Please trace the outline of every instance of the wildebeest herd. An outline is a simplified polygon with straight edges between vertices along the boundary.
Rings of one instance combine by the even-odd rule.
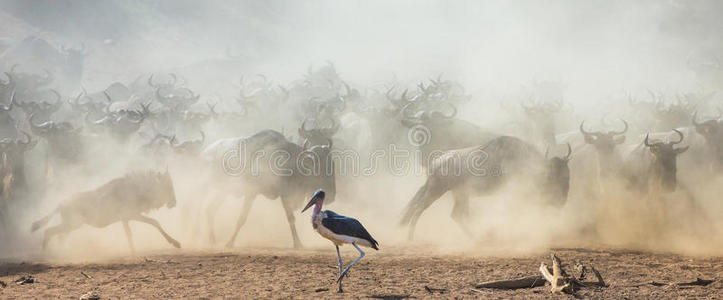
[[[198,177],[193,188],[204,192],[207,199],[194,200],[208,229],[208,240],[215,242],[215,215],[226,196],[242,198],[244,203],[227,246],[232,247],[257,196],[281,200],[296,248],[302,246],[294,223],[301,207],[318,188],[326,192],[326,205],[336,201],[360,201],[358,177],[408,174],[399,168],[424,170],[426,179],[400,214],[400,224],[409,226],[408,237],[412,239],[416,224],[427,207],[449,192],[455,201],[451,217],[470,235],[470,201],[509,186],[529,190],[528,195],[553,207],[563,207],[572,196],[601,201],[614,189],[638,198],[659,199],[672,196],[694,208],[701,199],[694,188],[713,184],[723,169],[723,125],[716,93],[681,92],[670,102],[661,94],[649,90],[649,101],[630,95],[620,107],[601,115],[575,113],[574,102],[564,98],[564,85],[557,81],[535,81],[527,97],[502,102],[476,99],[459,82],[439,76],[412,85],[396,80],[366,86],[345,81],[332,63],[310,68],[299,79],[280,85],[260,73],[225,79],[234,82],[234,94],[196,92],[182,74],[163,72],[139,74],[131,82],[108,82],[104,89],[87,90],[81,85],[84,55],[91,55],[84,47],[62,48],[34,36],[3,49],[0,60],[5,76],[0,82],[0,193],[0,231],[31,227],[13,218],[23,211],[31,210],[33,216],[47,215],[48,211],[34,211],[41,206],[58,208],[32,225],[33,231],[44,226],[57,214],[62,222],[45,230],[43,248],[55,235],[67,233],[84,224],[102,227],[121,221],[133,249],[129,221],[145,222],[157,228],[170,244],[180,248],[180,243],[168,235],[157,221],[142,214],[155,208],[176,206],[172,166],[194,169]],[[69,178],[91,178],[100,172],[108,172],[106,163],[118,157],[121,165],[108,182],[95,188],[74,189],[66,202],[51,193],[60,186],[67,188]],[[507,116],[490,122],[461,113],[485,101]],[[406,153],[409,164],[390,162],[389,151]],[[171,165],[170,171],[127,171],[142,169],[163,169]]]

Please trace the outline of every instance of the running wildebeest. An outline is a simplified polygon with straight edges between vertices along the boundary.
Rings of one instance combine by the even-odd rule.
[[[128,221],[136,221],[148,224],[158,229],[165,239],[176,248],[180,248],[180,243],[167,234],[156,220],[142,214],[165,206],[172,209],[176,204],[176,199],[172,179],[169,172],[140,171],[130,173],[123,177],[114,179],[96,189],[79,193],[60,205],[48,215],[33,223],[31,228],[33,232],[45,226],[55,214],[60,214],[62,220],[61,224],[46,229],[44,234],[43,249],[47,247],[49,240],[54,236],[68,233],[86,224],[100,229],[117,222],[122,222],[131,251],[134,252],[132,237]]]
[[[464,224],[469,214],[469,197],[490,194],[512,179],[529,178],[533,180],[532,186],[539,187],[541,195],[556,205],[562,205],[566,201],[569,188],[569,172],[568,163],[572,149],[568,143],[568,154],[564,157],[553,157],[548,159],[531,145],[515,137],[503,136],[495,139],[484,145],[456,150],[447,151],[430,163],[427,180],[407,205],[400,225],[410,225],[408,239],[412,240],[416,224],[423,212],[435,201],[448,192],[452,192],[455,200],[452,217],[469,235],[469,232]]]
[[[220,175],[233,190],[228,192],[243,196],[244,204],[233,233],[225,247],[232,247],[240,228],[244,225],[254,199],[260,194],[269,199],[280,198],[292,233],[294,248],[303,247],[296,232],[294,211],[301,207],[305,196],[320,188],[326,190],[326,198],[329,203],[335,200],[336,188],[333,162],[331,158],[331,141],[325,145],[309,145],[308,139],[303,145],[295,144],[284,137],[281,133],[271,130],[263,130],[251,136],[218,140],[207,147],[201,155],[204,159],[215,164],[223,163],[225,175]],[[214,227],[215,215],[224,197],[212,197],[214,198],[207,208],[206,213],[209,229],[209,240],[215,243]],[[241,179],[228,178],[228,175],[237,176]]]

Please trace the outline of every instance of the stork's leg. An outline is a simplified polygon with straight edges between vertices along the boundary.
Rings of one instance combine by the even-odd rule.
[[[163,229],[159,223],[159,222],[154,219],[141,215],[136,216],[132,219],[134,220],[148,224],[155,227],[163,236],[168,242],[174,246],[174,247],[179,248],[181,247],[180,243],[167,234]]]
[[[340,275],[337,281],[340,285],[343,278],[347,273],[350,269],[350,268],[360,261],[365,255],[364,251],[355,244],[357,243],[352,243],[353,246],[360,252],[360,256],[344,269],[342,273]]]
[[[472,233],[468,226],[469,216],[469,197],[466,193],[462,192],[453,192],[454,200],[455,201],[451,216],[454,221],[458,224],[465,234],[469,237],[473,237]]]
[[[222,203],[225,197],[218,197],[219,195],[215,193],[212,193],[213,198],[209,205],[206,209],[206,214],[207,224],[209,232],[209,240],[211,244],[215,244],[216,241],[214,231],[214,224],[215,218],[217,211]]]
[[[303,246],[299,239],[297,231],[295,225],[295,219],[294,212],[290,203],[293,200],[286,196],[282,196],[281,200],[285,211],[287,220],[289,224],[292,235],[293,241],[293,247],[298,249],[299,248],[303,248]]]
[[[241,213],[239,217],[234,231],[231,238],[226,245],[227,249],[233,247],[237,235],[241,228],[245,223],[249,212],[256,197],[256,195],[248,195],[244,197],[244,202]]]
[[[132,236],[131,230],[129,226],[129,224],[127,220],[123,220],[122,222],[126,236],[128,241],[129,247],[133,256],[135,256],[135,251]]]
[[[338,276],[341,277],[343,264],[342,261],[340,253],[339,246],[337,245],[335,245],[338,256]],[[339,280],[338,283],[338,293],[343,293],[342,284],[341,280]]]

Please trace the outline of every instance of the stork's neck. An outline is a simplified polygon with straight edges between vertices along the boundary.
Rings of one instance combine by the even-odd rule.
[[[318,200],[314,205],[313,209],[312,218],[312,223],[315,225],[321,211],[322,206],[323,204],[323,200]]]

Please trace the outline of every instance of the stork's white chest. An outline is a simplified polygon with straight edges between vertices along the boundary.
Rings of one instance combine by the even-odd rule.
[[[322,211],[315,216],[312,220],[312,224],[315,231],[316,231],[323,237],[331,241],[337,245],[341,245],[346,242],[343,237],[334,233],[325,227],[321,224],[321,220],[326,217],[326,213]]]

